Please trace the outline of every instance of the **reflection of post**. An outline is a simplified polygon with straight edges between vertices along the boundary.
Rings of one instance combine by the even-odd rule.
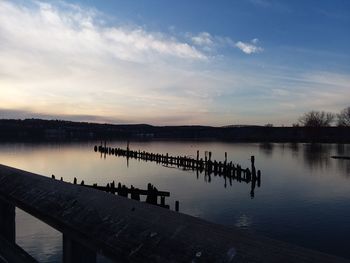
[[[256,181],[257,180],[253,179],[251,185],[251,192],[250,193],[251,199],[253,199],[255,194],[254,192],[256,183]]]
[[[0,235],[8,241],[11,242],[15,242],[15,206],[9,203],[0,200]]]
[[[107,154],[106,145],[106,139],[104,142],[104,160],[106,157],[106,152]]]
[[[261,185],[261,172],[262,171],[258,170],[257,175],[258,187],[262,186]]]

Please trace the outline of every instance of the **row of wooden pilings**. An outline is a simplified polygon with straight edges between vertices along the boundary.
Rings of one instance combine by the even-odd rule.
[[[92,185],[86,185],[83,179],[80,183],[81,186],[92,188],[125,197],[128,197],[130,194],[130,199],[141,201],[140,195],[146,196],[145,202],[151,204],[159,206],[165,208],[169,209],[171,207],[165,203],[165,197],[170,197],[170,192],[164,191],[160,191],[154,186],[149,182],[146,190],[133,187],[133,185],[127,187],[119,182],[116,186],[115,181],[106,184],[106,186],[101,186],[96,183]],[[175,201],[175,211],[179,212],[179,201]],[[74,177],[73,184],[79,184],[77,179],[78,178]],[[52,179],[56,179],[55,175],[51,175]],[[63,181],[63,177],[61,177],[60,181]],[[158,202],[158,197],[160,197],[160,202]]]
[[[221,175],[241,180],[252,181],[250,180],[257,181],[260,186],[261,174],[260,170],[256,171],[255,166],[255,157],[251,155],[251,169],[248,168],[244,169],[238,164],[235,165],[231,162],[227,162],[227,154],[225,151],[225,160],[224,162],[213,160],[211,158],[213,153],[209,152],[205,155],[205,159],[199,157],[199,151],[197,151],[196,159],[185,156],[171,156],[167,153],[165,154],[153,153],[137,150],[139,151],[130,150],[128,146],[127,149],[107,147],[102,145],[99,146],[95,145],[94,150],[106,155],[106,154],[144,160],[145,161],[150,161],[169,166],[175,166],[180,168],[196,170],[200,172],[204,172],[209,175],[213,174],[216,175]]]

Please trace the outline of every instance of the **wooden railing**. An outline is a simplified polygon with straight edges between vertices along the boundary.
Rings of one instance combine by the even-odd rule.
[[[333,256],[309,250],[266,238],[248,234],[235,229],[213,224],[200,219],[172,211],[107,193],[94,189],[68,183],[9,167],[0,165],[0,236],[10,242],[15,242],[15,206],[23,210],[63,233],[63,262],[95,262],[97,252],[102,254],[117,262],[348,262]]]

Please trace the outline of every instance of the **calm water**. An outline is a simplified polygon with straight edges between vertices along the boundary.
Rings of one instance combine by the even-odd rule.
[[[350,155],[350,145],[322,144],[267,144],[245,143],[193,142],[132,142],[129,148],[174,155],[186,155],[194,157],[197,151],[213,151],[213,159],[224,160],[224,152],[228,152],[228,160],[246,167],[250,167],[250,155],[256,155],[256,168],[262,171],[261,186],[255,188],[255,197],[251,198],[251,184],[230,181],[218,176],[205,177],[203,173],[197,176],[196,172],[164,167],[155,163],[145,162],[132,159],[128,162],[122,157],[108,156],[104,158],[93,151],[94,143],[72,144],[0,144],[0,163],[48,176],[55,174],[56,178],[63,177],[65,181],[73,181],[74,176],[88,184],[106,184],[113,180],[145,189],[149,182],[153,184],[160,190],[169,191],[172,195],[165,200],[173,210],[175,200],[180,200],[180,212],[222,224],[239,228],[314,249],[350,258],[350,251],[348,247],[350,240],[350,161],[330,159],[330,155]],[[42,262],[60,262],[62,250],[62,236],[58,232],[21,211],[17,209],[16,228],[17,243]],[[126,142],[110,142],[109,146],[126,148]]]

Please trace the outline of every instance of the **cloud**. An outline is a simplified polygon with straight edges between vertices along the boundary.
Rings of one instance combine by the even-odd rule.
[[[60,4],[34,3],[22,5],[6,1],[0,1],[0,103],[3,108],[16,111],[2,111],[2,117],[28,117],[33,116],[53,118],[62,116],[69,119],[96,120],[106,120],[137,122],[152,121],[168,119],[187,122],[190,114],[194,116],[198,113],[198,120],[204,119],[203,105],[208,105],[209,96],[198,96],[198,94],[210,94],[214,80],[200,72],[208,59],[206,55],[190,44],[159,32],[150,32],[141,27],[120,25],[112,26],[98,11],[60,2]]]
[[[246,54],[250,54],[259,53],[263,51],[263,48],[257,46],[258,42],[259,42],[257,38],[254,38],[250,43],[246,43],[241,41],[236,42],[235,45],[238,48]]]
[[[255,38],[251,40],[252,43],[256,45],[257,43],[258,45],[259,40],[256,38]]]
[[[102,19],[96,11],[92,9],[83,9],[77,6],[65,4],[55,5],[39,2],[35,7],[19,6],[3,0],[0,4],[0,29],[2,42],[13,47],[30,49],[32,51],[44,52],[58,51],[65,54],[102,54],[124,60],[142,62],[148,61],[155,58],[160,59],[164,57],[172,57],[182,59],[189,59],[200,60],[206,58],[205,54],[199,51],[193,46],[162,34],[158,33],[149,32],[140,27],[106,26],[101,23]]]
[[[250,41],[250,43],[246,43],[241,41],[236,42],[229,37],[219,36],[214,36],[207,32],[202,32],[194,36],[189,33],[186,34],[189,35],[192,42],[196,47],[200,48],[205,51],[210,52],[214,51],[220,47],[226,47],[237,48],[243,51],[244,53],[249,54],[259,53],[263,51],[262,47],[258,46],[259,42],[258,38],[255,38]]]
[[[279,12],[280,13],[290,13],[292,10],[290,6],[285,3],[282,3],[282,1],[264,0],[249,0],[250,3],[254,5],[254,6]]]
[[[29,119],[34,118],[54,120],[62,120],[73,121],[86,122],[109,123],[129,123],[132,121],[125,119],[118,119],[114,117],[110,116],[104,116],[77,114],[78,115],[70,114],[52,114],[39,112],[35,112],[29,109],[8,109],[0,108],[0,119]]]
[[[192,37],[191,39],[194,44],[198,46],[210,46],[214,44],[213,39],[213,38],[210,33],[206,32],[202,32],[197,35]]]

